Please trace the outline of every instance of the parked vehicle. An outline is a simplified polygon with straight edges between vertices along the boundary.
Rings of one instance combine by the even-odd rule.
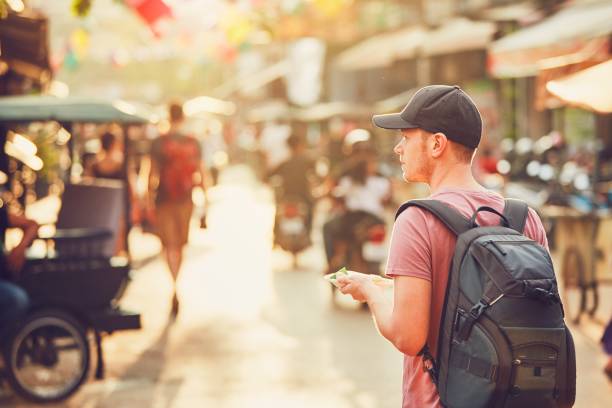
[[[103,334],[123,330],[140,328],[140,315],[122,310],[117,305],[129,281],[129,266],[127,262],[119,263],[101,255],[100,249],[111,236],[110,231],[95,229],[69,229],[58,231],[53,237],[46,239],[48,245],[47,257],[28,261],[17,282],[29,294],[31,306],[25,318],[2,339],[4,368],[3,375],[14,391],[22,397],[34,402],[43,403],[59,401],[67,398],[79,389],[88,376],[91,358],[91,352],[88,339],[90,333],[95,337],[96,365],[96,379],[104,376],[104,362],[101,338]]]
[[[118,304],[129,282],[129,256],[122,258],[114,257],[121,217],[130,214],[130,203],[125,193],[127,180],[106,180],[72,183],[68,176],[64,183],[60,210],[53,235],[38,237],[46,243],[46,252],[42,256],[27,260],[17,282],[27,293],[30,299],[30,308],[24,317],[12,327],[2,328],[0,341],[1,355],[0,383],[4,380],[21,397],[39,403],[57,402],[66,399],[78,390],[87,378],[91,363],[90,334],[95,338],[96,367],[95,376],[100,380],[104,375],[104,359],[102,345],[102,336],[116,331],[141,328],[140,315],[121,309]],[[71,132],[73,123],[119,123],[126,125],[147,123],[148,119],[125,109],[125,104],[87,100],[83,98],[57,98],[46,96],[18,96],[0,98],[0,141],[3,145],[11,129],[33,122],[60,121],[68,137],[67,141],[72,159],[75,145]],[[19,166],[29,165],[23,157],[13,156]],[[7,163],[6,157],[0,157],[0,163]],[[0,156],[5,156],[5,150],[0,148]]]

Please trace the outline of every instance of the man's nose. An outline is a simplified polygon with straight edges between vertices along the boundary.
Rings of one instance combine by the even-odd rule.
[[[401,142],[402,141],[398,142],[395,146],[393,150],[395,154],[400,155],[401,155]]]

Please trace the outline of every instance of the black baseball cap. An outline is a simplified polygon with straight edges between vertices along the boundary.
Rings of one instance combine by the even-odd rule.
[[[482,120],[479,112],[471,98],[458,86],[439,85],[431,85],[422,88],[416,92],[409,102],[400,113],[374,115],[372,120],[375,126],[387,129],[402,129],[419,128],[434,133],[443,132],[448,139],[471,148],[476,148],[480,142],[482,130]]]

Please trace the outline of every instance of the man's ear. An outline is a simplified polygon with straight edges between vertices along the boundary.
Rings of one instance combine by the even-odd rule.
[[[448,145],[448,139],[444,133],[439,132],[432,135],[431,142],[432,143],[431,147],[431,151],[432,157],[437,158],[441,157]]]

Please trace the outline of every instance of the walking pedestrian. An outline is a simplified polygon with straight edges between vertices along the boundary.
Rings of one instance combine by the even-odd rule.
[[[314,160],[308,154],[306,150],[306,142],[302,137],[295,135],[291,135],[286,142],[291,152],[291,156],[282,162],[268,173],[266,178],[269,179],[276,176],[280,178],[280,184],[276,201],[279,203],[287,199],[293,199],[305,204],[307,212],[306,217],[306,227],[309,233],[311,229],[314,201],[314,197],[312,192],[316,175]]]
[[[179,303],[176,291],[176,285],[183,259],[183,248],[188,243],[189,225],[193,210],[192,191],[194,187],[200,187],[205,191],[205,174],[199,142],[183,130],[184,116],[182,105],[178,103],[172,103],[169,107],[170,129],[153,142],[151,153],[151,168],[149,180],[149,206],[153,208],[155,229],[162,242],[164,255],[173,280],[173,293],[171,311],[171,316],[176,318],[179,308]]]
[[[403,387],[403,407],[437,408],[442,406],[436,387],[430,376],[424,359],[418,355],[427,345],[436,358],[437,344],[450,267],[457,238],[434,214],[412,205],[397,217],[393,230],[386,273],[393,282],[393,299],[387,298],[383,285],[378,284],[365,274],[353,273],[348,277],[339,277],[338,284],[342,292],[350,295],[356,300],[368,303],[379,332],[404,354]],[[500,212],[504,210],[504,198],[495,192],[489,191],[476,182],[472,174],[472,160],[481,138],[482,124],[481,117],[475,105],[468,95],[457,86],[434,85],[421,88],[400,113],[373,116],[373,123],[378,127],[397,130],[401,138],[393,150],[398,155],[405,182],[424,182],[430,186],[431,198],[448,205],[469,218],[479,207],[487,206]],[[547,249],[547,239],[541,221],[535,212],[530,208],[523,233]],[[499,225],[499,217],[489,212],[478,217],[478,225]]]

